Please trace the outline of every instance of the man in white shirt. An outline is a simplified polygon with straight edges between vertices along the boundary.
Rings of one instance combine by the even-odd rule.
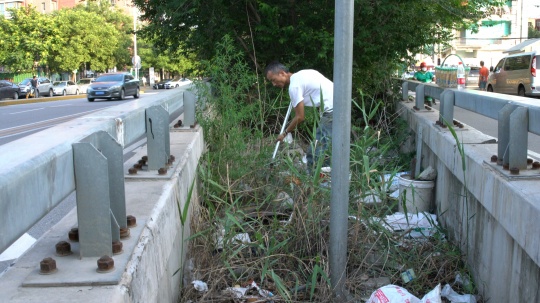
[[[312,169],[313,165],[328,147],[332,133],[333,107],[333,82],[317,71],[308,69],[292,73],[281,63],[276,61],[271,63],[266,67],[265,72],[266,78],[275,86],[281,88],[288,87],[290,99],[295,111],[295,115],[283,133],[278,135],[277,140],[282,141],[288,133],[292,132],[298,125],[304,121],[305,117],[304,107],[315,107],[319,109],[320,121],[316,131],[316,142],[310,145],[307,152],[308,171]],[[329,166],[329,161],[326,161],[322,166]]]

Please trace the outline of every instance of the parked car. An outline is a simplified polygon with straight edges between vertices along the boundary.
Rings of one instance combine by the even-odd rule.
[[[62,96],[69,95],[79,95],[80,90],[77,84],[72,81],[57,81],[53,83],[53,94],[56,95],[64,95]]]
[[[79,87],[80,93],[86,93],[87,91],[88,86],[93,82],[95,81],[95,78],[82,78],[76,82]]]
[[[169,81],[170,82],[165,83],[165,87],[166,89],[177,88],[184,85],[191,83],[191,80],[190,80],[186,78],[179,78],[181,79],[177,79]]]
[[[9,98],[16,100],[18,99],[20,94],[20,90],[19,86],[7,80],[0,80],[0,99]]]
[[[135,98],[139,98],[140,94],[140,90],[139,81],[130,74],[128,73],[109,73],[100,75],[95,81],[88,86],[87,91],[87,98],[89,102],[93,102],[96,99],[106,99],[111,100],[115,98],[122,100],[127,96],[132,96]]]
[[[533,51],[509,55],[501,59],[495,67],[493,73],[489,74],[487,85],[487,91],[492,92],[509,94],[523,96],[540,97],[540,74],[536,74],[540,67],[540,51]]]
[[[467,88],[474,89],[479,89],[479,73],[480,67],[474,66],[469,67],[471,68],[468,75],[466,85]]]
[[[44,77],[38,77],[38,83],[37,92],[35,93],[35,97],[44,96],[42,95],[49,96],[53,96],[53,85],[49,79]],[[20,96],[23,97],[30,93],[31,89],[31,82],[32,78],[26,78],[18,84],[20,88]]]
[[[165,89],[165,84],[169,82],[170,81],[172,81],[172,79],[164,79],[154,84],[153,87],[155,89]]]

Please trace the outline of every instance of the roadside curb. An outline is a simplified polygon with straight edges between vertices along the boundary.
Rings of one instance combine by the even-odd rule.
[[[86,98],[86,94],[82,94],[78,95],[58,96],[49,97],[31,98],[27,99],[23,98],[23,99],[4,101],[0,101],[0,106],[18,105],[23,104],[39,103],[44,102],[56,101],[74,99]],[[139,91],[142,95],[145,92],[142,90]]]

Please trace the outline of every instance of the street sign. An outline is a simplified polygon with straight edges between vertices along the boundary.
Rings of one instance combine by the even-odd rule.
[[[137,55],[137,56],[132,57],[132,63],[134,68],[136,69],[140,69],[141,67],[141,60],[140,56]]]

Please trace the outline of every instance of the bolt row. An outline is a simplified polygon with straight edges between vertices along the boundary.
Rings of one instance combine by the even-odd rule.
[[[97,260],[97,272],[104,273],[112,271],[114,268],[114,259],[106,254]],[[45,257],[40,263],[40,274],[48,275],[49,274],[53,274],[58,271],[55,260],[50,257]],[[73,254],[70,243],[66,241],[60,241],[55,246],[56,256],[61,257],[68,256]],[[130,232],[129,228],[136,227],[136,218],[131,215],[127,215],[127,224],[128,228],[120,228],[120,237],[123,238],[129,237]],[[123,253],[123,245],[121,241],[112,241],[112,249],[113,255],[117,255]],[[78,228],[72,228],[68,233],[68,239],[74,242],[79,242],[79,237]]]
[[[511,169],[508,163],[502,164],[502,159],[498,159],[498,155],[492,155],[490,160],[494,163],[497,163],[497,165],[501,165],[503,166],[503,170],[509,170],[511,175],[519,175],[520,171],[520,169],[516,167],[512,167]],[[535,170],[540,169],[540,162],[538,161],[534,161],[533,159],[529,158],[527,160],[527,165],[531,165],[531,169]]]
[[[133,165],[133,167],[128,169],[128,173],[129,175],[133,175],[137,174],[138,170],[141,170],[143,167],[147,165],[148,156],[143,156],[137,163]],[[168,160],[167,163],[167,167],[162,167],[158,170],[158,174],[161,175],[165,175],[167,172],[167,168],[168,166],[172,166],[176,158],[172,155],[170,155]]]

